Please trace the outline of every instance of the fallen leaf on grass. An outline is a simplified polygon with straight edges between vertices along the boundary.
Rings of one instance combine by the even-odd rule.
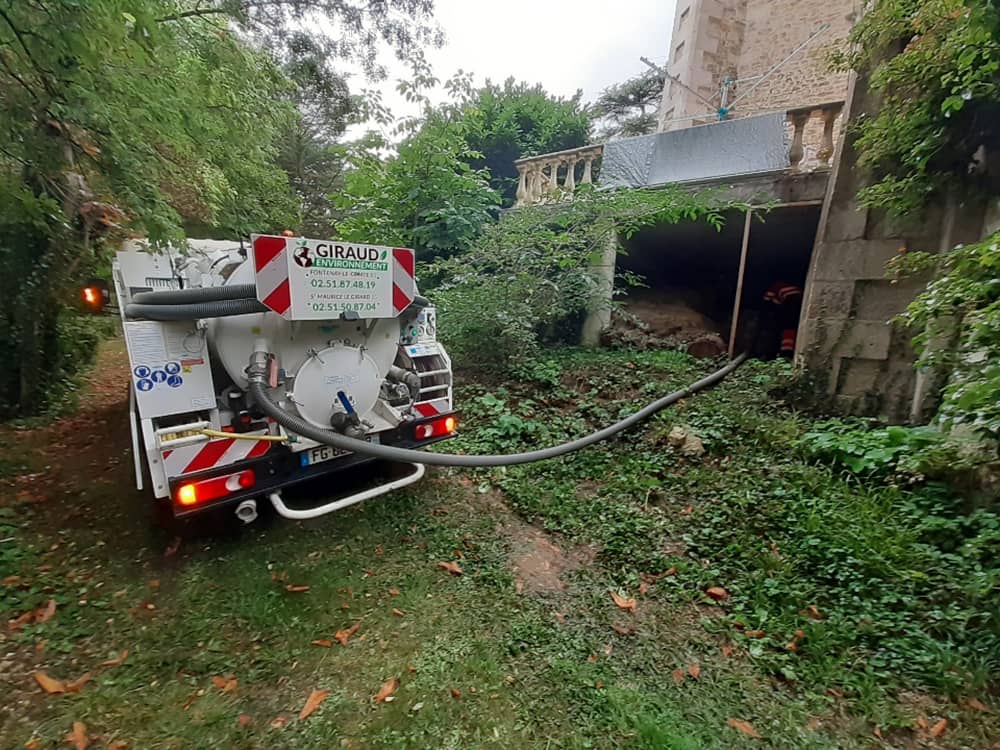
[[[350,627],[345,629],[338,630],[333,638],[343,646],[346,646],[350,637],[360,628],[360,621]]]
[[[87,734],[87,729],[85,723],[76,721],[78,722],[73,722],[71,734],[67,737],[67,742],[72,744],[75,750],[85,750],[89,745],[89,738]]]
[[[733,653],[733,647],[727,644],[722,646],[721,652],[724,657],[730,657]]]
[[[325,639],[317,639],[310,642],[314,645],[326,648],[332,647],[332,641]]]
[[[417,673],[417,669],[414,665],[410,664],[406,664],[406,668],[409,672],[414,674]]]
[[[698,663],[694,663],[688,666],[687,671],[690,676],[695,679],[699,679],[701,672],[700,666]]]
[[[329,694],[330,690],[313,690],[309,696],[299,715],[299,720],[303,720],[309,717],[323,702]]]
[[[461,699],[461,691],[453,686],[449,688],[451,694],[454,699]]]
[[[286,584],[284,588],[287,591],[294,593],[300,593],[309,591],[311,587],[308,585],[304,585]]]
[[[396,608],[394,608],[391,613],[395,616],[400,617],[404,617],[404,612]]]
[[[49,694],[57,694],[66,692],[66,686],[64,682],[60,680],[51,677],[41,670],[37,670],[33,674],[35,680],[44,691]]]
[[[766,633],[762,630],[748,630],[743,633],[747,638],[756,639],[760,639],[765,637]]]
[[[639,596],[645,596],[649,588],[649,584],[645,581],[642,581],[639,586],[638,590]]]
[[[238,725],[244,728],[250,725],[254,721],[250,715],[244,713],[239,715],[238,720]]]
[[[223,692],[226,693],[234,691],[238,685],[238,681],[234,678],[230,676],[224,677],[216,675],[211,678],[213,684]]]
[[[718,586],[710,587],[704,591],[708,597],[715,601],[721,601],[727,599],[729,595],[728,591],[722,587]]]
[[[65,684],[65,692],[79,692],[84,685],[92,679],[92,674],[88,672],[84,674],[80,677],[73,681]]]
[[[8,628],[11,632],[15,632],[21,628],[24,625],[33,621],[36,614],[36,610],[29,610],[16,618],[8,621]]]
[[[101,663],[101,667],[112,667],[117,666],[123,663],[126,659],[129,653],[128,649],[122,651],[119,655],[111,659],[109,659]]]
[[[41,750],[42,746],[40,739],[36,738],[32,738],[25,742],[24,745],[25,750]]]
[[[391,588],[387,591],[389,595],[394,597],[400,595],[401,591],[397,588]]]
[[[681,669],[676,669],[672,672],[672,676],[675,683],[679,685],[684,682],[685,676],[685,672]]]
[[[635,628],[630,626],[626,626],[617,624],[613,624],[612,627],[615,632],[621,635],[631,635],[635,633]]]
[[[147,582],[149,587],[154,589],[158,589],[160,585],[160,581],[157,579],[153,579]]]
[[[806,613],[810,618],[818,621],[824,619],[822,614],[816,605],[810,605],[805,609]]]
[[[386,702],[399,687],[399,680],[396,678],[389,678],[381,687],[374,697],[374,703],[381,703]]]
[[[51,619],[55,614],[57,605],[54,599],[50,599],[45,606],[36,611],[34,619],[36,623],[44,623]]]
[[[106,750],[127,750],[128,746],[127,742],[123,740],[114,740],[108,744]]]
[[[0,582],[5,586],[13,586],[17,585],[22,581],[21,576],[15,575],[11,575],[3,578]]]
[[[447,571],[453,575],[462,575],[463,571],[459,565],[455,562],[438,562],[438,567]]]
[[[873,730],[873,734],[876,738],[881,739],[883,738],[883,734],[880,728],[881,727],[876,726]]]
[[[566,615],[557,611],[552,613],[557,622],[562,623],[566,623]]]
[[[948,726],[948,719],[941,719],[930,728],[929,733],[931,737],[938,737],[942,735],[946,730]]]
[[[616,606],[620,609],[627,611],[634,612],[636,605],[636,600],[633,598],[624,597],[612,590],[609,592]]]
[[[915,721],[915,726],[920,730],[926,732],[929,728],[929,724],[925,716],[919,716]]]
[[[984,712],[988,709],[987,708],[984,703],[973,697],[967,698],[966,705],[975,711]]]
[[[750,723],[744,720],[733,718],[728,718],[726,724],[744,734],[751,737],[760,739],[761,735],[756,730]]]
[[[270,727],[274,729],[280,729],[284,727],[289,720],[289,715],[281,714],[273,719],[270,723]]]

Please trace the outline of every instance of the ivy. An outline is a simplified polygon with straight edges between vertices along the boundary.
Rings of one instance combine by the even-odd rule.
[[[892,264],[896,274],[913,274],[939,265],[940,274],[908,307],[900,319],[920,331],[914,338],[914,346],[922,356],[921,367],[937,367],[951,373],[939,412],[940,422],[947,428],[963,425],[986,437],[1000,438],[1000,231],[979,243],[959,247],[942,256],[925,253],[912,253],[900,256]]]
[[[860,192],[861,203],[902,215],[918,212],[938,196],[955,191],[979,192],[985,185],[979,174],[985,166],[977,152],[982,145],[995,146],[1000,130],[1000,9],[993,0],[878,0],[852,30],[853,49],[838,56],[837,63],[867,76],[871,89],[882,97],[878,112],[857,122],[858,166],[870,170],[875,181]]]

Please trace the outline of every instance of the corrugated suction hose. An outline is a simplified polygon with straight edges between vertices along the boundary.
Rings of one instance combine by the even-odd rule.
[[[489,467],[522,464],[550,459],[576,451],[612,437],[641,422],[680,400],[719,383],[746,361],[747,355],[741,354],[723,368],[682,389],[651,403],[630,416],[582,438],[547,448],[515,454],[477,456],[435,453],[375,444],[345,436],[336,432],[319,428],[279,407],[270,397],[266,384],[266,374],[259,358],[253,357],[248,371],[249,391],[262,411],[291,432],[334,447],[387,460],[432,465],[464,467]]]

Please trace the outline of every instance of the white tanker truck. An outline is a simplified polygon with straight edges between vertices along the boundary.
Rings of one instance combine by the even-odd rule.
[[[282,499],[283,487],[367,465],[379,459],[322,443],[288,429],[265,412],[251,393],[250,378],[266,391],[270,405],[316,429],[384,446],[420,449],[455,433],[451,362],[436,337],[434,308],[418,294],[414,278],[414,253],[410,249],[313,240],[286,236],[253,236],[248,248],[232,242],[190,240],[184,254],[147,252],[135,241],[115,257],[113,273],[131,369],[130,408],[136,483],[141,490],[147,473],[153,494],[179,518],[228,507],[245,523],[257,518],[257,503],[267,498],[280,515],[297,520],[319,516],[417,481],[424,473],[423,463],[395,464],[395,472],[369,487],[301,508]]]

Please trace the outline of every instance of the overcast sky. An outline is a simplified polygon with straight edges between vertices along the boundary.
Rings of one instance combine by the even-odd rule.
[[[498,83],[511,76],[532,84],[540,82],[549,93],[569,97],[582,88],[585,101],[592,101],[607,85],[624,80],[646,69],[638,58],[643,55],[661,65],[666,60],[676,0],[436,0],[435,17],[447,36],[444,48],[426,51],[436,76],[444,81],[459,69],[475,72],[477,84],[488,78]],[[385,102],[397,117],[411,112],[395,90],[396,78],[406,77],[406,68],[392,63],[388,54],[383,58],[390,70],[389,79],[378,86]],[[353,80],[352,89],[372,87],[360,80]],[[349,134],[356,137],[364,128],[354,127]]]

